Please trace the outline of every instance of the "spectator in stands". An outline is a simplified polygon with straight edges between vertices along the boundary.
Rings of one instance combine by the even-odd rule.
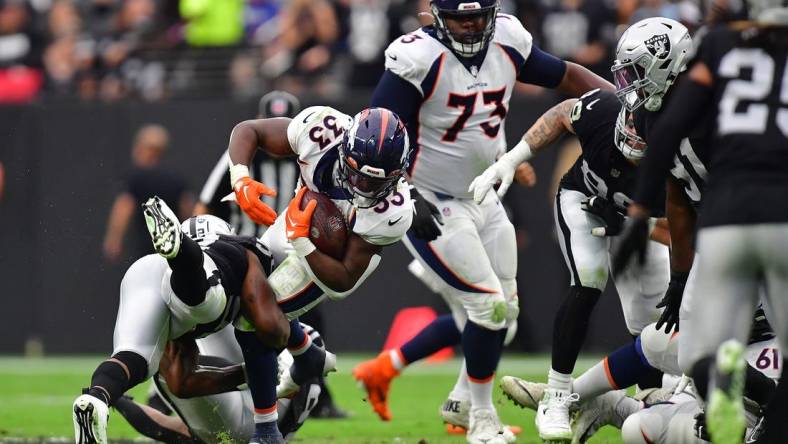
[[[542,22],[541,32],[542,36],[542,47],[557,57],[583,65],[604,78],[612,80],[611,73],[609,67],[612,62],[612,53],[616,42],[615,29],[617,21],[616,10],[609,0],[556,0],[554,4],[548,4]]]
[[[339,48],[337,46],[340,33],[335,7],[340,7],[327,0],[291,0],[282,10],[280,15],[279,36],[272,45],[264,49],[264,63],[262,69],[264,75],[270,79],[277,79],[278,87],[299,94],[304,94],[309,90],[320,95],[327,95],[337,83],[328,80],[329,69]]]
[[[34,32],[32,24],[31,12],[25,0],[0,0],[0,66],[0,103],[27,102],[35,98],[39,91],[43,82],[43,77],[41,71],[41,55],[43,43],[38,33]]]
[[[180,14],[187,21],[185,33],[185,40],[191,47],[220,47],[233,46],[239,44],[243,37],[243,0],[180,0]]]
[[[184,219],[190,217],[193,206],[193,198],[184,180],[172,171],[159,167],[160,163],[169,143],[169,132],[161,125],[144,125],[136,134],[132,150],[133,166],[125,181],[125,188],[115,199],[109,218],[103,245],[105,258],[113,262],[119,260],[123,251],[123,242],[130,224],[133,220],[135,243],[129,255],[135,258],[153,252],[149,236],[139,209],[141,204],[151,196],[158,195],[172,208],[177,210],[179,218]]]

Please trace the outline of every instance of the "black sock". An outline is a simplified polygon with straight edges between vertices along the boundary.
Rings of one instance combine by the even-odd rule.
[[[702,400],[707,400],[708,391],[710,379],[710,372],[714,365],[714,357],[711,356],[703,358],[696,362],[692,368],[691,376],[692,376],[696,389]]]
[[[294,364],[290,369],[290,374],[293,380],[296,384],[301,385],[310,379],[322,376],[326,358],[326,351],[315,344],[313,342],[306,351],[298,355],[294,355]]]
[[[172,272],[170,279],[170,284],[173,291],[178,298],[185,303],[192,306],[198,305],[205,300],[205,295],[211,284],[205,274],[203,267],[203,253],[197,242],[187,236],[182,235],[181,246],[177,256],[167,261]]]
[[[560,373],[571,374],[585,339],[591,313],[601,294],[600,290],[586,287],[572,286],[567,296],[556,314],[553,331],[552,354],[552,369]]]
[[[118,399],[128,390],[146,379],[147,373],[147,363],[144,358],[137,354],[132,352],[124,351],[116,354],[112,358],[123,363],[126,367],[126,369],[118,362],[111,360],[104,361],[97,367],[92,376],[90,389],[85,390],[88,394],[102,400],[108,405],[112,405]],[[125,373],[128,369],[129,374]]]
[[[248,384],[256,413],[265,414],[269,413],[276,408],[276,389],[278,368],[277,357],[277,352],[267,347],[259,340],[254,332],[244,332],[236,329],[235,335],[244,356]]]

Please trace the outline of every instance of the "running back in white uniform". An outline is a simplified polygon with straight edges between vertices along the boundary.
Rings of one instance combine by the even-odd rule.
[[[351,123],[352,117],[327,106],[314,106],[305,109],[292,119],[287,129],[288,140],[292,149],[296,154],[301,176],[301,184],[313,191],[320,192],[330,197],[337,207],[341,211],[350,230],[370,244],[382,246],[393,244],[402,238],[410,226],[413,215],[413,207],[407,182],[403,178],[387,197],[372,208],[358,208],[352,204],[350,193],[338,183],[336,170],[339,166],[338,145],[342,142],[344,133]],[[263,236],[262,240],[271,250],[276,268],[269,278],[283,312],[291,319],[304,313],[328,296],[345,297],[357,288],[376,268],[380,260],[379,256],[374,256],[368,268],[353,289],[340,295],[332,292],[316,283],[305,260],[299,260],[294,253],[285,233],[285,213],[282,213],[271,227]]]
[[[411,181],[419,188],[458,198],[470,198],[468,184],[494,162],[507,148],[503,123],[509,107],[509,102],[520,68],[531,52],[532,38],[516,17],[498,13],[493,39],[480,66],[472,65],[467,69],[453,52],[422,28],[395,40],[386,50],[386,69],[412,84],[422,93],[424,99],[418,114],[418,126],[415,143],[417,152],[410,166]]]

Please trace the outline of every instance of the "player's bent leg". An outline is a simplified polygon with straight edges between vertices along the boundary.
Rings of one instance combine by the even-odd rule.
[[[290,321],[290,336],[287,343],[287,349],[293,358],[293,365],[281,375],[277,389],[277,398],[288,397],[296,393],[306,381],[318,378],[336,370],[336,356],[332,353],[327,351],[324,346],[313,341],[311,336],[306,334],[302,324],[296,319]]]
[[[179,251],[181,243],[181,237],[180,222],[174,213],[160,197],[154,196],[146,201],[143,205],[143,213],[146,223],[147,228],[151,236],[154,248],[160,255],[168,259],[175,257]]]
[[[252,442],[258,442],[274,444],[284,444],[284,439],[277,427],[277,396],[276,392],[277,378],[277,352],[261,343],[258,337],[252,332],[236,330],[236,337],[243,353],[246,367],[247,381],[252,397],[254,408],[254,416],[255,430]]]
[[[119,399],[115,404],[115,408],[137,432],[149,438],[163,442],[184,444],[189,443],[196,443],[200,442],[192,438],[188,428],[180,417],[166,415],[151,407],[134,402],[131,398],[124,396]]]

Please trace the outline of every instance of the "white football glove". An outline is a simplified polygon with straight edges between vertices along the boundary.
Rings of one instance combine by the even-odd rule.
[[[521,140],[513,149],[506,153],[499,159],[471,182],[468,191],[473,194],[474,200],[477,204],[481,203],[489,191],[500,181],[500,184],[497,190],[497,194],[500,198],[504,196],[512,182],[518,165],[525,161],[529,160],[533,155],[529,145],[525,140]]]

